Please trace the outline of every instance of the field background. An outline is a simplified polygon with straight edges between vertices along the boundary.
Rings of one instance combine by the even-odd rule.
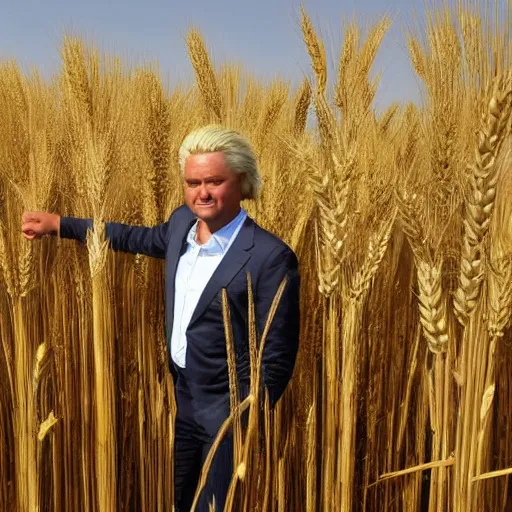
[[[166,90],[155,65],[133,67],[68,35],[61,44],[62,70],[50,80],[21,72],[16,62],[0,62],[0,438],[0,511],[172,510],[173,388],[167,365],[163,320],[163,262],[109,251],[104,239],[103,220],[150,226],[166,221],[183,199],[176,151],[189,130],[213,121],[240,131],[253,143],[265,182],[259,202],[243,204],[252,217],[288,242],[299,255],[302,278],[302,342],[293,380],[276,410],[257,416],[254,403],[232,404],[236,432],[239,408],[250,408],[252,430],[239,438],[229,510],[296,511],[512,511],[512,341],[509,327],[512,295],[512,187],[510,141],[512,98],[510,5],[503,1],[485,11],[467,2],[433,9],[407,36],[411,62],[423,90],[421,105],[395,103],[381,113],[373,107],[379,78],[369,72],[391,21],[384,17],[366,30],[356,22],[345,25],[336,70],[327,65],[324,44],[305,10],[300,17],[305,49],[311,57],[311,72],[296,90],[284,77],[264,82],[245,68],[227,63],[214,66],[201,34],[193,28],[187,34],[188,52],[197,77],[194,84]],[[94,219],[96,228],[85,245],[51,237],[29,244],[20,234],[21,214],[31,209]]]

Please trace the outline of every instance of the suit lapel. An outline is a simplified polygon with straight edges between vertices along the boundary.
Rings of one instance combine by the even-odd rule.
[[[212,300],[222,288],[225,288],[244,266],[252,254],[247,250],[253,246],[254,240],[254,222],[251,218],[247,217],[236,238],[213,274],[202,293],[190,321],[189,325],[192,325],[203,313]]]

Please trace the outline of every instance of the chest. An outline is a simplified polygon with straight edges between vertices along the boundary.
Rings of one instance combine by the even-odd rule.
[[[180,287],[187,286],[194,288],[207,283],[223,259],[225,253],[222,251],[210,252],[203,250],[198,246],[188,246],[185,252],[179,258],[176,270],[176,279],[175,284]]]

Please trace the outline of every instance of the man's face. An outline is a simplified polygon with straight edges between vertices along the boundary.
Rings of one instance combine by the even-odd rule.
[[[239,210],[242,198],[240,176],[228,167],[222,152],[214,152],[191,155],[185,160],[184,175],[184,189],[185,201],[187,205],[197,217],[213,227],[217,230],[235,217]]]

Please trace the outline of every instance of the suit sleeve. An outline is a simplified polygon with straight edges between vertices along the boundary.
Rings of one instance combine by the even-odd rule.
[[[170,233],[170,228],[171,218],[166,222],[153,227],[145,227],[133,226],[117,223],[106,223],[106,235],[110,243],[110,248],[116,251],[128,252],[135,254],[143,254],[147,256],[164,259]],[[61,238],[73,239],[85,242],[88,229],[92,229],[93,223],[92,219],[84,219],[68,217],[61,217],[59,234]]]
[[[297,259],[291,248],[279,246],[269,256],[259,277],[255,297],[256,316],[259,335],[262,336],[272,303],[282,281],[286,278],[287,282],[266,338],[262,361],[262,371],[264,384],[269,393],[271,408],[275,405],[283,393],[293,373],[298,349],[300,317],[299,299],[300,279]]]

